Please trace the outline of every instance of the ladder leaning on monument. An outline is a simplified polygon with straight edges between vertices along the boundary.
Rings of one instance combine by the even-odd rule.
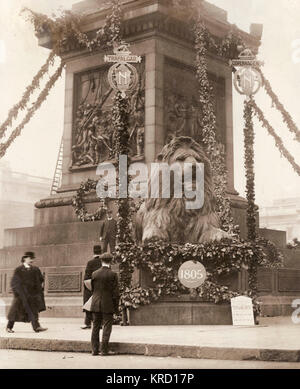
[[[61,141],[55,170],[53,179],[51,187],[50,195],[52,195],[56,193],[60,185],[62,176],[62,170],[63,150],[63,139],[62,137]]]

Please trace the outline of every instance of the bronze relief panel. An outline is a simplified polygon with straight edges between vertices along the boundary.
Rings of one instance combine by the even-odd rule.
[[[110,86],[107,79],[108,66],[103,66],[96,69],[83,72],[75,75],[74,92],[74,108],[73,125],[72,148],[72,167],[83,166],[95,166],[100,162],[106,161],[114,158],[114,131],[112,123],[112,116],[113,100],[115,92]],[[137,87],[133,93],[129,95],[129,109],[130,125],[128,130],[130,139],[130,153],[132,157],[136,156],[141,157],[144,153],[145,81],[145,76],[144,63],[136,65],[139,76],[139,82]]]
[[[166,138],[165,143],[169,142],[173,136],[191,136],[198,142],[202,142],[202,111],[198,90],[199,86],[195,74],[195,67],[188,66],[166,57],[164,76],[164,122]],[[209,73],[210,82],[213,89],[215,105],[215,110],[217,121],[217,141],[221,143],[225,146],[226,140],[225,91],[225,79]]]

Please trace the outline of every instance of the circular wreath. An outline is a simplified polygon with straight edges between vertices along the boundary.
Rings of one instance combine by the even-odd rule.
[[[72,200],[72,205],[74,209],[76,214],[80,220],[84,222],[88,221],[92,221],[101,220],[107,211],[107,206],[104,198],[99,200],[100,205],[98,209],[93,213],[88,213],[84,200],[84,196],[89,193],[96,190],[97,180],[88,179],[87,181],[81,183],[80,187],[77,191],[76,194]]]

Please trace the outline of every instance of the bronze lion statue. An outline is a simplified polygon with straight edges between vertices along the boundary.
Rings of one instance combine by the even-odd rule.
[[[204,202],[202,208],[198,209],[187,209],[185,195],[180,198],[176,198],[171,195],[170,198],[147,198],[141,205],[136,215],[135,228],[135,234],[136,238],[139,243],[154,240],[163,240],[180,244],[191,243],[196,244],[230,237],[229,234],[221,230],[218,216],[215,210],[216,200],[213,189],[211,168],[210,163],[201,145],[189,137],[182,136],[173,138],[168,144],[164,146],[157,158],[157,162],[164,162],[170,165],[176,162],[202,162],[204,165]],[[153,177],[152,175],[149,182]]]

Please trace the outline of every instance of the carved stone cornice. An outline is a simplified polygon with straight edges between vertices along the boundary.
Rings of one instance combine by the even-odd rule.
[[[75,194],[75,192],[70,193],[70,192],[65,193],[67,194],[62,194],[53,196],[45,199],[42,199],[36,203],[35,202],[35,207],[39,209],[44,208],[72,205],[72,200]],[[86,195],[84,199],[85,203],[94,203],[99,202],[99,198],[97,196],[95,191]],[[76,189],[79,189],[80,184],[78,184],[78,188]]]
[[[72,205],[72,200],[80,186],[80,184],[76,184],[68,188],[66,187],[57,194],[48,198],[42,199],[35,203],[35,207],[39,209],[43,208],[47,208]],[[247,201],[243,198],[237,195],[237,191],[236,193],[227,192],[230,198],[231,203],[234,208],[247,209]],[[97,196],[95,191],[93,191],[87,195],[85,195],[84,199],[85,203],[95,203],[99,202],[99,198]]]
[[[143,1],[128,1],[124,9],[125,15],[122,28],[123,32],[123,38],[128,41],[144,39],[147,37],[158,36],[162,35],[169,38],[179,40],[183,43],[187,44],[193,48],[194,36],[191,30],[190,25],[186,20],[182,19],[178,15],[174,16],[174,12],[166,0],[153,0]],[[211,32],[217,42],[219,41],[232,29],[239,33],[246,44],[256,54],[260,43],[260,36],[247,33],[228,23],[226,18],[215,17],[214,14],[209,15],[208,11],[203,16],[206,26]],[[96,32],[103,24],[107,11],[107,10],[91,13],[85,17],[85,22],[82,28],[89,38],[93,38]],[[79,51],[84,51],[85,49],[79,46],[74,43],[65,48],[61,55],[66,59],[73,56]],[[52,46],[51,40],[49,35],[45,34],[39,37],[39,45],[49,48]]]

